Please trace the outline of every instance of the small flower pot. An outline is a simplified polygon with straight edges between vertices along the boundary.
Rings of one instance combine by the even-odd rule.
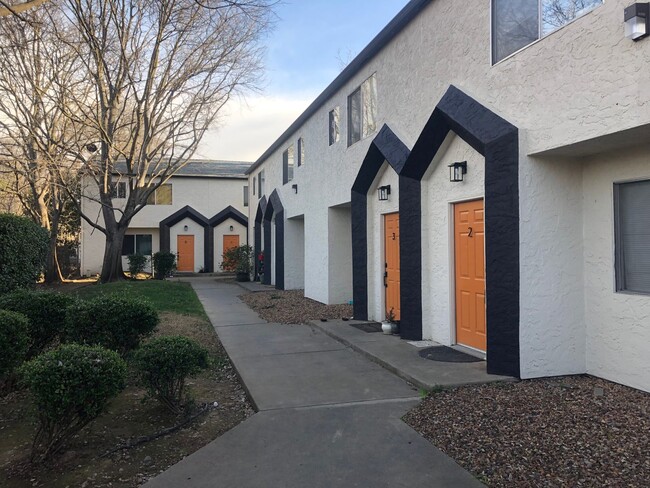
[[[383,321],[381,326],[383,334],[389,335],[392,334],[392,325],[390,322],[384,321]]]
[[[249,273],[245,272],[237,272],[236,277],[236,281],[241,282],[246,282],[250,281],[250,278]]]

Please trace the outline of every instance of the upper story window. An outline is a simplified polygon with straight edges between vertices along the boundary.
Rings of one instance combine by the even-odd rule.
[[[153,193],[151,193],[147,199],[147,205],[172,205],[172,184],[163,184],[156,189]]]
[[[615,206],[616,290],[637,293],[650,294],[650,180],[634,182],[615,184],[614,188]]]
[[[603,0],[492,0],[492,62],[496,63],[501,60],[535,41],[561,27],[603,3]]]
[[[340,109],[338,106],[329,112],[329,144],[330,146],[334,144],[340,140]]]
[[[249,205],[249,188],[248,186],[244,186],[243,189],[243,203],[244,207],[248,207]]]
[[[298,139],[297,144],[297,163],[298,167],[304,165],[305,161],[305,153],[304,140],[302,137]]]
[[[126,198],[126,192],[127,194],[126,186],[126,182],[116,182],[111,185],[111,198],[117,198],[122,199]]]
[[[252,189],[252,193],[254,197],[256,194],[256,178],[252,178],[253,187]]]
[[[294,175],[294,145],[290,145],[283,153],[283,184],[287,183],[287,182],[292,180]]]
[[[375,73],[356,89],[348,98],[348,147],[372,133],[376,130],[377,107],[377,90]]]
[[[258,174],[258,186],[260,198],[264,193],[264,183],[265,181],[264,170],[261,170]]]

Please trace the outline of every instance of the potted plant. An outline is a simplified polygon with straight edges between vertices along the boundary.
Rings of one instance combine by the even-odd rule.
[[[394,310],[392,307],[386,314],[385,319],[382,323],[382,332],[387,335],[391,335],[396,327]]]
[[[251,246],[247,245],[242,245],[228,249],[224,254],[223,252],[223,260],[221,264],[221,270],[234,270],[236,273],[236,280],[241,282],[250,281],[250,274],[253,266],[253,252]]]

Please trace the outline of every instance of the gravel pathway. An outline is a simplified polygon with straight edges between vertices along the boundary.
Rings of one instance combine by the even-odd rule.
[[[326,305],[304,297],[304,290],[292,290],[290,291],[276,291],[249,293],[239,296],[242,300],[265,320],[271,322],[287,324],[296,324],[307,323],[312,320],[351,318],[353,311],[351,305]]]
[[[600,379],[586,376],[565,377],[464,387],[433,393],[403,418],[406,422],[490,487],[526,488],[531,487],[650,487],[650,394]]]

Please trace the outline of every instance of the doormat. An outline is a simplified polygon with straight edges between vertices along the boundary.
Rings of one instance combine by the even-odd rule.
[[[425,359],[441,362],[466,363],[470,363],[483,361],[482,359],[469,355],[446,346],[435,346],[423,349],[419,353],[420,356]]]
[[[380,323],[361,323],[359,324],[348,324],[352,326],[364,332],[369,333],[382,332]]]

